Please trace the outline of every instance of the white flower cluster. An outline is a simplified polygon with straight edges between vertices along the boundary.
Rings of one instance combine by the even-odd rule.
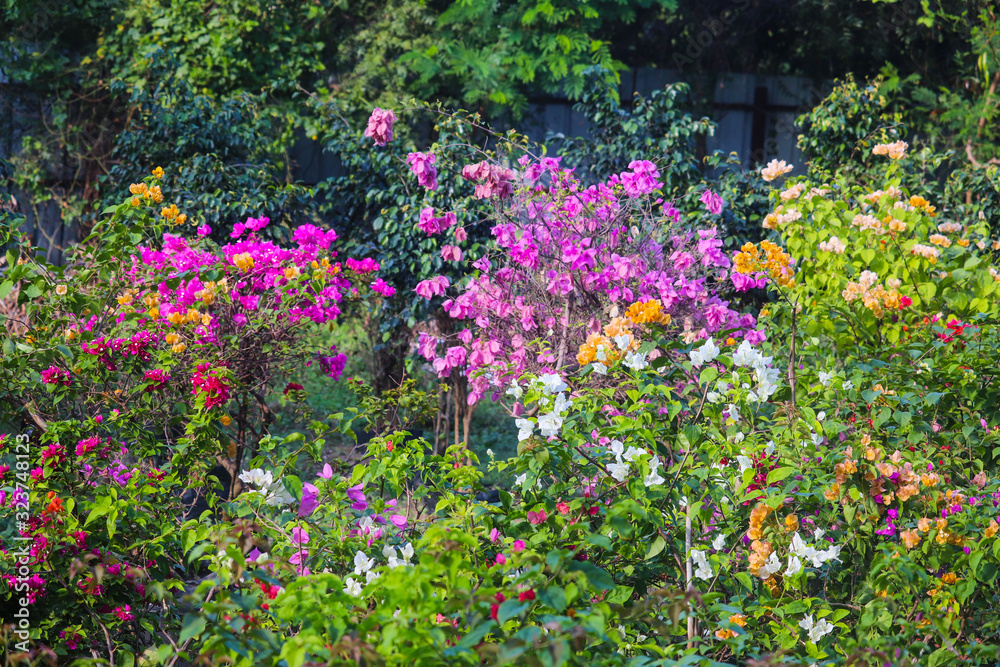
[[[290,504],[295,500],[280,481],[275,481],[272,472],[256,468],[248,471],[244,470],[239,476],[240,480],[249,485],[258,486],[257,490],[252,488],[251,492],[259,493],[263,495],[267,504],[271,506]]]
[[[720,352],[720,348],[715,344],[713,339],[709,338],[701,347],[691,350],[689,355],[692,365],[697,368],[716,359]]]
[[[385,545],[382,550],[383,556],[387,558],[387,563],[389,567],[393,569],[397,567],[411,565],[410,560],[414,554],[412,544],[408,543],[399,549],[401,558],[396,556],[397,548],[390,545]]]
[[[557,436],[561,430],[565,416],[573,402],[564,393],[568,386],[558,374],[545,374],[531,381],[530,387],[541,391],[544,396],[543,401],[548,404],[549,412],[541,415],[537,420],[537,426],[542,437]],[[536,425],[534,419],[520,418],[514,421],[518,428],[518,441],[524,441],[533,435]],[[506,392],[517,400],[523,394],[523,390],[515,381]]]
[[[695,570],[694,575],[699,578],[705,580],[710,580],[714,575],[704,550],[695,549],[691,549],[691,557],[695,564],[697,569]]]
[[[807,631],[809,640],[815,643],[824,636],[833,631],[834,626],[823,618],[815,622],[812,615],[807,615],[798,625],[802,628]]]
[[[791,550],[796,557],[810,561],[813,566],[818,568],[827,562],[834,560],[839,561],[840,546],[832,545],[825,549],[818,549],[805,543],[797,531],[792,539]],[[814,535],[817,540],[822,539],[824,531],[818,528]]]
[[[773,357],[766,357],[752,347],[748,341],[744,340],[740,345],[733,357],[734,366],[752,368],[754,372],[754,378],[757,383],[756,389],[750,392],[748,398],[753,402],[764,402],[777,391],[780,370],[770,367]]]
[[[631,462],[648,453],[644,450],[631,446],[626,450],[623,443],[614,439],[609,445],[609,449],[615,456],[615,462],[607,466],[608,471],[616,481],[623,482],[628,475]],[[662,484],[665,480],[658,472],[660,464],[659,457],[653,456],[650,462],[650,473],[644,477],[644,483],[646,487]]]

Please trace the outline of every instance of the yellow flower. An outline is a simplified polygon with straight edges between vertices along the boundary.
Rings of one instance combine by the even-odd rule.
[[[951,241],[946,237],[940,234],[934,234],[929,237],[929,241],[933,244],[941,247],[946,248],[950,247]]]
[[[785,528],[786,532],[796,532],[799,528],[799,519],[795,514],[791,514],[786,517],[785,522]]]
[[[291,280],[299,276],[301,273],[298,267],[293,266],[284,269],[283,273],[286,279]]]
[[[924,517],[918,520],[918,530],[922,532],[928,532],[931,528],[931,519]]]
[[[162,202],[163,196],[159,186],[154,186],[151,188],[149,188],[148,196],[156,203]]]
[[[746,627],[746,617],[742,614],[734,614],[730,616],[729,621],[731,623],[742,627]]]
[[[128,305],[132,303],[133,297],[131,293],[127,293],[117,298],[118,305]]]
[[[160,213],[161,217],[169,220],[178,217],[179,211],[176,204],[171,204],[171,206],[163,208]]]
[[[135,207],[139,207],[141,205],[141,201],[139,197],[132,197],[130,201],[131,206]]]
[[[187,219],[187,218],[186,214],[179,214],[175,220],[174,223],[177,225],[181,225],[185,223]]]
[[[662,312],[662,303],[657,299],[640,302],[636,302],[629,306],[624,316],[636,324],[657,323],[665,325],[670,323],[670,315]]]
[[[895,160],[902,159],[905,155],[909,145],[904,141],[897,141],[890,144],[879,144],[874,147],[873,152],[874,155],[884,155]]]
[[[151,319],[155,320],[159,318],[159,312],[158,308],[154,307],[147,310],[147,314]]]
[[[168,316],[168,321],[172,324],[176,326],[183,324],[184,320],[184,315],[180,313],[175,311]]]
[[[174,353],[183,353],[186,349],[186,344],[182,343],[174,344],[171,348]]]
[[[915,530],[910,530],[906,531],[902,531],[900,534],[902,540],[907,549],[912,549],[918,545],[920,541],[920,534]]]
[[[958,245],[962,247],[967,247],[970,245],[970,241],[967,239],[959,239],[957,242]]]
[[[145,183],[134,183],[129,186],[129,190],[131,194],[136,195],[143,195],[147,192],[148,188]]]
[[[615,346],[609,338],[596,333],[591,333],[588,337],[586,342],[579,347],[577,358],[578,363],[582,366],[595,361],[595,360],[607,365],[617,359],[617,351]]]
[[[220,418],[220,422],[221,422],[223,426],[229,426],[231,423],[231,419],[229,415],[224,415]]]
[[[158,179],[162,179],[164,175],[164,171],[161,167],[157,166],[159,167],[154,168],[152,172],[153,176]]]
[[[211,315],[207,314],[203,314],[201,318],[201,322],[204,326],[208,327],[211,323],[212,320]]]
[[[941,581],[945,584],[953,584],[957,582],[958,578],[956,574],[952,572],[948,572],[941,576]]]
[[[64,338],[68,341],[72,341],[78,336],[78,332],[75,329],[71,328],[66,330],[64,334]]]
[[[793,165],[789,165],[785,161],[774,159],[769,162],[766,167],[761,170],[761,175],[764,181],[769,182],[780,176],[788,173],[793,170]]]
[[[245,272],[250,271],[254,268],[254,258],[248,253],[241,253],[233,256],[232,260],[235,266],[237,266],[240,270]]]
[[[987,538],[992,538],[998,531],[998,524],[994,521],[991,520],[989,526],[985,530],[983,535]]]
[[[169,345],[174,345],[180,341],[180,337],[178,333],[172,332],[167,334],[165,338],[165,342]]]
[[[55,289],[56,294],[60,296],[67,294],[68,290],[66,284],[58,284]]]

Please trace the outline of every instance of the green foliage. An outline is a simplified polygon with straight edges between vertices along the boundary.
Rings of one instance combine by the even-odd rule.
[[[648,98],[638,95],[624,108],[617,98],[617,88],[608,82],[608,71],[597,67],[585,70],[586,81],[576,107],[594,126],[589,138],[548,137],[548,142],[567,163],[573,165],[593,183],[609,174],[625,171],[632,160],[655,157],[664,184],[663,191],[671,200],[678,201],[702,179],[695,153],[698,141],[714,133],[715,124],[705,117],[697,119],[686,110],[690,102],[688,85],[679,83],[654,92]]]
[[[160,84],[151,90],[116,85],[115,90],[120,96],[128,95],[131,117],[117,138],[114,156],[117,161],[105,182],[110,186],[105,205],[110,204],[117,188],[158,166],[164,167],[169,174],[165,181],[175,202],[188,219],[178,230],[188,235],[204,224],[211,226],[213,239],[227,240],[232,226],[251,217],[268,216],[274,223],[263,230],[266,236],[283,234],[316,216],[316,207],[310,189],[291,183],[286,172],[289,165],[276,158],[277,147],[290,142],[291,134],[289,120],[267,105],[264,97],[244,93],[223,97],[212,97],[200,94],[181,80],[168,84]]]
[[[888,101],[879,91],[880,79],[862,86],[855,82],[853,76],[849,76],[837,85],[828,97],[810,112],[798,118],[797,123],[802,130],[797,146],[808,156],[810,169],[828,177],[835,172],[856,169],[868,162],[874,144],[889,143],[905,137],[905,131],[901,125],[901,116],[888,111]]]

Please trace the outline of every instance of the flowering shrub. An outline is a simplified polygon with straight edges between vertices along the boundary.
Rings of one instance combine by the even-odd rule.
[[[730,263],[714,230],[685,230],[674,222],[676,213],[663,215],[654,197],[662,186],[656,166],[648,161],[633,161],[627,171],[585,188],[556,157],[534,161],[527,154],[519,160],[521,174],[481,162],[463,169],[463,175],[476,183],[477,196],[498,199],[493,233],[496,251],[471,261],[478,273],[459,288],[458,295],[442,303],[458,332],[450,339],[425,333],[419,338],[419,352],[443,378],[459,367],[469,379],[468,403],[473,404],[492,391],[494,395],[526,374],[560,371],[577,360],[572,351],[585,341],[601,339],[597,314],[623,308],[630,302],[640,301],[662,310],[659,319],[690,341],[727,329],[756,343],[764,339],[763,331],[755,330],[754,316],[737,313],[715,293],[717,283],[725,279]],[[415,292],[428,299],[445,294],[451,285],[442,275],[418,283]],[[705,191],[706,208],[717,214],[723,203],[718,194]],[[425,224],[422,213],[420,228],[430,234],[437,230]],[[621,320],[613,320],[608,331],[617,331]]]
[[[473,401],[493,392],[517,426],[517,455],[505,460],[487,452],[489,472],[509,479],[503,489],[486,490],[475,454],[456,444],[437,454],[410,430],[434,416],[436,398],[409,382],[380,396],[356,382],[360,407],[279,439],[268,434],[268,392],[302,393],[301,386],[276,380],[289,366],[318,359],[325,373],[339,375],[345,359],[308,345],[307,326],[337,318],[348,297],[386,293],[370,257],[336,262],[330,232],[300,226],[287,248],[259,238],[268,221],[252,218],[231,232],[226,246],[159,235],[143,202],[157,197],[153,178],[117,209],[101,240],[71,272],[9,259],[25,313],[5,339],[4,381],[17,389],[16,417],[41,433],[3,439],[3,534],[25,539],[27,555],[4,551],[5,565],[29,568],[0,585],[51,612],[23,649],[75,657],[98,653],[117,663],[141,654],[164,664],[198,660],[247,665],[395,663],[654,664],[992,664],[1000,660],[994,587],[1000,568],[997,398],[988,361],[996,357],[994,244],[984,224],[970,227],[899,181],[904,145],[876,149],[886,168],[878,191],[845,177],[835,183],[789,178],[788,165],[768,164],[761,177],[774,186],[760,234],[727,257],[714,231],[680,227],[676,210],[656,201],[660,169],[646,160],[587,188],[556,160],[524,158],[518,169],[483,160],[468,166],[465,185],[494,208],[494,248],[484,256],[460,245],[456,212],[414,212],[413,235],[454,234],[447,261],[472,261],[478,272],[463,284],[436,274],[412,286],[420,298],[441,299],[456,333],[431,329],[416,344],[438,374],[468,373]],[[180,523],[178,494],[210,460],[229,466],[230,495],[214,504],[216,521]],[[360,425],[372,435],[351,463],[324,455],[325,439]],[[724,293],[752,293],[765,304],[758,317],[736,311]],[[425,155],[411,160],[417,182],[448,166]],[[379,110],[371,139],[388,143],[393,113]],[[702,201],[712,216],[729,205],[713,190]]]
[[[308,338],[309,327],[334,321],[348,301],[365,291],[378,267],[369,260],[352,260],[353,268],[342,265],[330,248],[337,234],[307,224],[294,229],[289,248],[257,236],[269,219],[251,218],[235,226],[222,248],[203,236],[189,240],[171,233],[181,214],[163,202],[159,171],[130,187],[130,195],[79,250],[69,268],[52,267],[32,258],[28,248],[12,250],[5,295],[16,285],[21,316],[8,321],[1,372],[6,388],[0,470],[0,525],[5,536],[4,571],[31,570],[29,605],[34,639],[67,656],[137,650],[159,623],[169,632],[178,619],[151,615],[149,606],[183,591],[184,552],[204,530],[181,520],[192,504],[180,498],[185,489],[201,495],[215,480],[206,476],[214,465],[230,472],[222,496],[238,494],[241,463],[262,445],[273,417],[267,400],[282,376],[319,353]],[[342,356],[319,356],[320,364],[335,378],[343,368]],[[22,582],[14,575],[4,578],[5,592],[18,600]]]

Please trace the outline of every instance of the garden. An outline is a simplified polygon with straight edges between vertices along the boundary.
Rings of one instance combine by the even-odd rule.
[[[692,26],[690,3],[451,3],[430,21],[431,3],[314,4],[276,3],[237,2],[242,23],[213,2],[85,3],[88,12],[48,7],[49,33],[30,32],[30,3],[11,2],[5,70],[43,110],[41,120],[2,161],[0,197],[0,627],[5,665],[633,665],[1000,665],[1000,205],[1000,24],[990,3],[860,3],[909,37],[955,46],[952,88],[887,65],[870,76],[841,74],[795,121],[801,164],[704,150],[717,124],[697,110],[698,89],[679,83],[630,100],[619,96],[622,30],[666,15]],[[533,95],[563,85],[590,123],[589,135],[532,137],[515,129]],[[337,158],[337,174],[311,185],[293,177],[288,147],[299,136]],[[56,257],[26,231],[49,205],[80,232]],[[473,45],[498,44],[505,57],[484,57]],[[341,42],[310,41],[335,29]],[[719,53],[740,44],[719,36]],[[336,65],[341,79],[315,74]]]

